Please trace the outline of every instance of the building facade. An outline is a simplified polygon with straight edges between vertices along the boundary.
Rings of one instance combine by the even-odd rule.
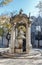
[[[37,46],[42,47],[42,17],[40,16],[36,17],[38,18],[34,17],[31,18],[33,18],[33,22],[31,26],[31,38],[32,36],[31,41],[33,47],[37,48],[39,47]],[[38,39],[35,38],[38,36]],[[39,38],[40,38],[40,39],[39,40]]]

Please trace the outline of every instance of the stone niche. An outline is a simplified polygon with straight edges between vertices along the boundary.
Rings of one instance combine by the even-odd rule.
[[[29,51],[31,48],[32,47],[31,42],[31,23],[28,16],[26,14],[20,13],[19,14],[14,16],[14,17],[11,18],[12,20],[13,27],[11,33],[10,48],[12,54],[17,53],[23,53],[26,52],[24,53],[29,53]]]

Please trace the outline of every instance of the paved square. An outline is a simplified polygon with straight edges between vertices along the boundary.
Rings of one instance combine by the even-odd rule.
[[[42,65],[42,59],[37,59],[39,60],[34,59],[36,60],[32,59],[0,59],[0,65]]]

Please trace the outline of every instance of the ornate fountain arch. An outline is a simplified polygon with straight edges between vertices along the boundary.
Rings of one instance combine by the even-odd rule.
[[[16,28],[18,25],[18,24],[22,24],[20,25],[25,24],[26,26],[26,53],[30,53],[29,52],[31,45],[31,30],[30,32],[31,26],[31,21],[30,23],[29,18],[26,14],[20,13],[19,14],[14,16],[14,17],[11,18],[11,23],[13,24],[13,28],[11,32],[11,38],[10,45],[11,53],[15,53],[15,43],[16,45],[15,38],[16,40],[15,36],[15,32]],[[23,52],[24,51],[19,51],[19,53]]]

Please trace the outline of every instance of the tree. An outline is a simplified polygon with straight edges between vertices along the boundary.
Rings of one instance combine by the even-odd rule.
[[[0,28],[0,36],[2,36],[4,31],[3,28]]]
[[[39,14],[41,14],[42,12],[42,1],[39,1],[39,2],[36,7],[37,8],[39,9]]]
[[[8,4],[10,2],[12,2],[12,0],[0,0],[0,6],[2,6]]]
[[[10,32],[12,27],[11,23],[7,22],[5,22],[4,25],[5,28],[7,28],[7,31]]]

